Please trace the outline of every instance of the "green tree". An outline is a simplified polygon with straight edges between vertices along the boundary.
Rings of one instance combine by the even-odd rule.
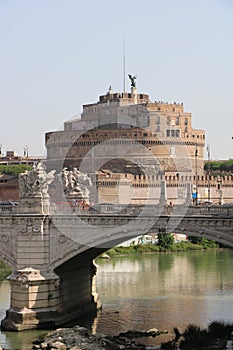
[[[32,166],[24,164],[19,164],[17,165],[0,165],[0,174],[7,174],[12,175],[18,177],[19,174],[25,172],[27,170],[31,170],[32,168]]]
[[[168,249],[173,243],[174,245],[174,238],[172,234],[158,234],[158,245],[163,248],[166,249]]]

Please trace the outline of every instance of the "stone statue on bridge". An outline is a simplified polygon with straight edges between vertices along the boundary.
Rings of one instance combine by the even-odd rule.
[[[89,200],[90,189],[92,185],[92,183],[90,177],[85,173],[80,172],[77,168],[73,168],[73,170],[68,170],[67,168],[63,168],[62,172],[58,175],[62,181],[64,193],[65,193],[67,197],[72,197],[79,200],[85,200],[85,201]]]
[[[54,180],[54,176],[55,170],[51,171],[47,174],[44,167],[41,163],[38,163],[33,169],[20,174],[18,179],[19,183],[19,195],[21,199],[27,197],[35,197],[48,198],[49,196],[48,191],[48,187],[50,183]]]
[[[28,170],[23,173],[19,174],[18,182],[19,184],[19,204],[15,210],[15,211],[19,213],[30,214],[36,213],[37,214],[50,214],[50,197],[48,192],[49,184],[54,180],[54,176],[55,170],[46,173],[45,168],[41,163],[38,163],[32,170],[28,171]]]

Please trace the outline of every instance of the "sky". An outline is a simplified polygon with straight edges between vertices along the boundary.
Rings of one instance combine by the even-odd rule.
[[[172,102],[183,102],[185,111],[192,113],[193,128],[206,129],[206,144],[210,145],[211,159],[233,159],[233,0],[119,0],[115,1],[93,0],[0,0],[0,126],[0,142],[4,154],[8,150],[16,150],[18,155],[23,155],[24,147],[28,147],[29,155],[46,156],[44,138],[45,132],[62,129],[64,121],[81,114],[83,104],[97,102],[99,95],[107,93],[110,84],[114,92],[123,92],[123,45],[125,41],[125,61],[126,73],[137,75],[137,92],[149,94],[152,101],[157,100]],[[126,78],[126,89],[130,92],[130,81]]]

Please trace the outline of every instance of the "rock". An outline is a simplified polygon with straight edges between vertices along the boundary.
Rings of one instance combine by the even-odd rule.
[[[59,341],[57,341],[51,344],[51,346],[52,349],[62,350],[66,350],[67,348],[65,344]]]
[[[85,327],[76,326],[72,328],[61,328],[47,334],[47,335],[40,337],[35,341],[33,343],[33,348],[48,350],[107,350],[142,350],[147,349],[146,345],[137,343],[136,344],[134,338],[147,337],[151,336],[153,337],[157,336],[161,333],[158,329],[154,328],[147,331],[130,331],[120,334],[116,336],[110,336],[101,334],[97,334],[93,335]]]

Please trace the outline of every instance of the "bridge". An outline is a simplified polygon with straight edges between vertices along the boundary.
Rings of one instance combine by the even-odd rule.
[[[11,287],[11,304],[2,323],[2,329],[17,331],[36,328],[54,328],[89,313],[96,311],[100,306],[95,283],[96,267],[94,260],[98,255],[128,239],[150,232],[156,233],[179,232],[195,236],[202,236],[233,247],[233,206],[190,206],[187,201],[183,204],[172,208],[166,206],[163,198],[155,206],[119,206],[110,210],[101,211],[101,207],[93,211],[83,211],[78,206],[65,213],[55,209],[54,205],[50,204],[48,194],[40,188],[37,193],[22,195],[18,206],[2,206],[0,214],[0,258],[11,267],[13,273],[8,277]]]

